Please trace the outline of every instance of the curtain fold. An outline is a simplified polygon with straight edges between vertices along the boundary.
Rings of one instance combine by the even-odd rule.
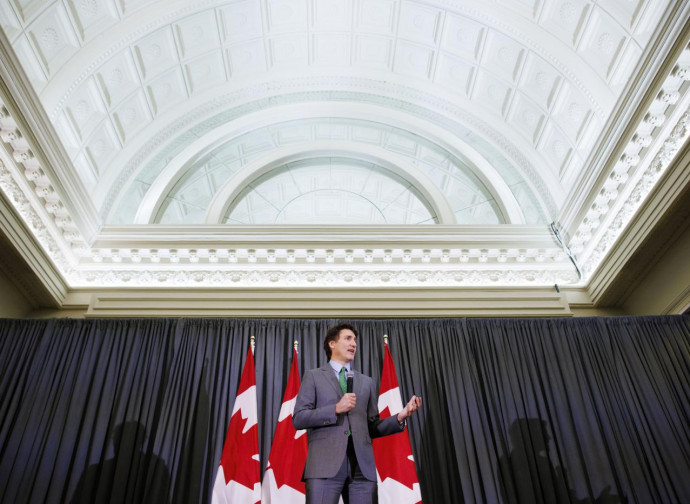
[[[347,320],[361,331],[354,366],[379,382],[383,357],[383,334],[387,334],[404,401],[414,393],[423,397],[423,407],[408,423],[424,501],[430,503],[482,502],[511,503],[553,503],[690,502],[690,340],[690,316],[563,319],[422,319]],[[261,468],[266,464],[290,365],[293,342],[298,341],[300,374],[326,362],[322,347],[325,330],[340,319],[178,319],[58,320],[0,320],[0,501],[18,503],[144,502],[173,503],[208,502],[250,337],[255,334]]]

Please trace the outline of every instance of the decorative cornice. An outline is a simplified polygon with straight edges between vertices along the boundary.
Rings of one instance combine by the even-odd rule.
[[[88,247],[84,238],[58,193],[53,186],[46,173],[35,156],[29,143],[18,128],[15,122],[0,99],[0,137],[6,150],[12,157],[12,169],[4,163],[0,163],[0,185],[15,204],[20,214],[38,234],[48,234],[37,211],[38,207],[48,215],[61,235],[62,241],[66,242],[77,254],[85,251]],[[25,196],[21,184],[25,184],[40,200],[33,205]],[[42,244],[52,253],[60,248],[55,241],[56,237],[51,237]],[[57,262],[71,263],[74,259],[60,254],[53,259]]]
[[[29,300],[33,303],[41,303],[40,297],[47,293],[48,297],[43,302],[59,306],[65,297],[68,288],[58,265],[54,266],[49,254],[53,252],[60,258],[61,251],[56,242],[43,224],[42,220],[33,210],[32,206],[21,189],[14,184],[10,173],[7,169],[4,161],[0,157],[0,190],[3,194],[0,198],[0,217],[3,233],[11,244],[21,256],[33,273],[40,278],[43,289],[38,289],[33,285],[25,284],[27,279],[20,276],[11,278],[15,282],[21,284],[22,289],[38,299]]]
[[[236,288],[259,287],[325,287],[329,286],[372,287],[458,286],[539,285],[569,284],[578,281],[577,273],[561,249],[553,246],[537,248],[417,248],[412,243],[411,248],[287,248],[168,248],[93,248],[91,257],[83,257],[78,270],[74,270],[69,282],[78,287],[104,286],[146,286],[167,285],[179,287],[229,287]]]
[[[602,191],[602,197],[591,210],[591,216],[580,227],[571,245],[576,251],[582,251],[586,242],[597,230],[602,229],[581,266],[585,278],[589,279],[624,231],[672,160],[684,142],[690,134],[690,111],[686,111],[678,122],[670,134],[664,141],[653,161],[647,165],[646,169],[636,177],[636,182],[630,190],[623,192],[624,196],[619,200],[619,194],[615,191],[608,192]],[[595,214],[603,209],[609,210],[616,203],[620,203],[618,211],[614,215],[608,214],[605,219],[597,219]],[[611,180],[618,177],[627,178],[627,167],[624,159],[617,166],[621,170],[612,172]]]
[[[228,288],[266,288],[385,287],[409,288],[416,287],[511,286],[541,286],[572,283],[578,280],[577,274],[571,269],[547,269],[515,270],[491,269],[483,270],[470,268],[418,269],[320,269],[298,269],[294,268],[256,269],[242,267],[235,270],[206,269],[190,270],[173,269],[157,270],[119,270],[111,269],[94,271],[82,270],[73,272],[69,283],[81,288],[98,287],[132,287],[137,286],[150,287],[154,286],[184,288],[205,287]]]
[[[641,114],[633,134],[617,160],[600,178],[602,182],[594,199],[586,214],[574,232],[568,246],[577,257],[584,275],[584,280],[588,280],[632,218],[646,197],[669,165],[688,135],[690,87],[687,83],[690,78],[690,70],[686,71],[690,57],[690,50],[687,46],[678,56],[677,62],[670,68],[653,101],[647,106],[646,113]]]
[[[676,75],[677,68],[687,66],[687,54],[682,54],[686,50],[688,39],[688,17],[690,13],[690,2],[674,2],[667,11],[665,20],[658,23],[656,30],[657,34],[650,45],[638,59],[635,73],[629,78],[623,93],[600,135],[601,139],[589,155],[586,169],[579,178],[574,189],[569,192],[569,197],[559,218],[562,226],[573,236],[576,229],[592,202],[593,197],[600,188],[602,183],[610,172],[610,166],[624,153],[628,153],[631,141],[637,145],[638,150],[649,146],[651,139],[645,132],[636,132],[641,121],[645,121],[645,114],[655,100],[662,86],[671,84],[667,77]]]
[[[16,162],[23,164],[28,172],[26,177],[43,193],[52,201],[69,210],[70,214],[69,219],[80,228],[80,233],[92,236],[99,225],[96,212],[91,200],[80,179],[74,172],[72,163],[16,55],[2,30],[0,31],[0,135]]]
[[[651,191],[642,200],[640,191],[633,192],[626,204],[640,207],[633,211],[632,219],[624,228],[619,230],[615,240],[593,272],[588,283],[588,290],[594,302],[615,303],[625,302],[626,287],[637,284],[641,278],[618,278],[624,275],[628,276],[640,271],[639,264],[647,262],[642,268],[643,275],[669,246],[664,236],[677,237],[676,232],[683,229],[687,221],[682,215],[688,204],[686,200],[690,184],[690,140],[686,140],[681,150],[677,153],[669,166],[663,172],[647,176],[647,184],[658,176]],[[623,285],[625,289],[616,291],[616,285]],[[645,247],[642,252],[637,252],[641,247]],[[690,125],[686,124],[686,128],[690,130]]]
[[[285,265],[306,264],[340,265],[365,264],[395,264],[412,267],[416,264],[503,264],[507,266],[513,264],[530,265],[555,263],[566,265],[566,255],[562,249],[553,247],[543,248],[470,248],[454,249],[420,248],[403,249],[379,248],[370,246],[370,248],[319,248],[309,249],[261,248],[257,249],[199,248],[93,248],[91,257],[82,257],[81,266],[107,263],[116,264],[186,264],[195,265],[212,264],[216,265],[229,264],[238,266],[260,264],[281,264]]]
[[[666,138],[660,150],[639,179],[622,206],[612,219],[586,261],[582,266],[584,274],[589,277],[618,239],[655,185],[690,134],[690,109],[681,118],[674,128],[670,136]]]

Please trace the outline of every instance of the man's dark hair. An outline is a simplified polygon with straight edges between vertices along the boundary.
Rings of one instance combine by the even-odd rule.
[[[332,351],[329,345],[329,341],[337,341],[339,337],[339,334],[342,330],[347,329],[351,330],[354,333],[355,337],[358,337],[358,332],[356,328],[350,324],[346,323],[341,323],[328,329],[325,338],[323,347],[329,361],[331,358]]]

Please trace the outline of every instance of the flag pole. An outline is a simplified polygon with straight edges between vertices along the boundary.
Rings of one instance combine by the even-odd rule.
[[[383,335],[384,344],[386,345],[388,344],[388,340],[389,336],[386,334]]]
[[[252,354],[254,354],[256,338],[254,335],[251,335],[250,338],[250,344],[252,352]]]
[[[295,340],[293,344],[294,349],[297,353],[298,352],[298,348],[299,344],[297,340]]]

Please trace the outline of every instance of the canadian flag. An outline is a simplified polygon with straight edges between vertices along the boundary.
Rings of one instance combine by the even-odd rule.
[[[300,381],[296,349],[294,349],[291,368],[268,461],[268,465],[264,476],[262,488],[262,504],[305,504],[305,484],[301,479],[306,461],[308,448],[305,430],[296,430],[292,423],[292,419],[296,398],[300,388]]]
[[[380,504],[412,504],[421,503],[421,493],[408,434],[406,426],[403,432],[392,435],[374,439],[373,446],[377,470],[378,490],[378,499]],[[386,341],[384,359],[378,406],[380,417],[384,419],[401,411],[403,407],[396,374],[388,344]]]
[[[212,504],[253,504],[260,503],[261,499],[260,467],[258,437],[256,384],[253,352],[251,346],[247,354],[225,441],[221,460],[212,494]]]

